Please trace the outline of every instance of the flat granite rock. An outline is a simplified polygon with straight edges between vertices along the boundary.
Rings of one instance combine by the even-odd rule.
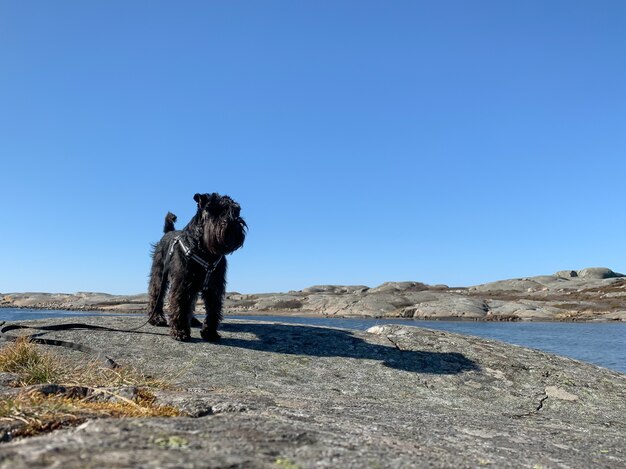
[[[381,325],[364,332],[299,325],[227,320],[222,326],[220,344],[202,342],[196,329],[191,342],[181,343],[170,339],[165,329],[146,326],[135,332],[67,331],[46,333],[47,337],[86,344],[114,358],[118,363],[133,365],[154,376],[171,380],[178,389],[158,391],[158,402],[178,406],[187,417],[104,419],[88,421],[79,426],[0,444],[0,468],[208,468],[311,468],[424,467],[433,468],[514,467],[626,467],[626,375],[585,363],[495,341],[419,328]],[[143,317],[85,317],[87,323],[124,329],[141,325]],[[76,360],[88,360],[84,353],[60,348],[61,353]]]

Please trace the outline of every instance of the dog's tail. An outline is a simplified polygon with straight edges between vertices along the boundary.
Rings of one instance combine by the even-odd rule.
[[[165,218],[164,226],[163,231],[165,233],[176,230],[174,225],[177,220],[177,219],[176,215],[170,212],[168,212]]]

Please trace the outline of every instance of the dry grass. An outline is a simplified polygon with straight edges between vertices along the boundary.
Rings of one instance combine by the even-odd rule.
[[[170,387],[166,381],[153,378],[132,367],[124,367],[113,369],[104,367],[97,361],[91,361],[85,364],[77,365],[71,363],[58,354],[53,353],[25,339],[19,339],[0,349],[0,371],[13,373],[17,375],[17,386],[25,386],[35,384],[53,383],[97,387],[125,386],[130,385],[154,388],[165,388]]]
[[[70,425],[75,425],[92,418],[147,417],[160,416],[165,417],[178,416],[182,413],[174,407],[158,405],[150,389],[171,387],[166,381],[155,379],[145,375],[136,369],[128,367],[113,369],[104,368],[98,362],[92,362],[79,366],[71,363],[62,357],[26,340],[18,340],[0,348],[0,371],[13,373],[17,377],[15,385],[21,387],[37,384],[59,384],[65,386],[78,386],[94,390],[90,398],[74,398],[63,395],[44,395],[26,388],[23,392],[0,398],[0,439],[12,438],[18,436],[28,436]],[[116,396],[114,391],[101,389],[134,385],[138,390],[136,396],[132,399]],[[93,400],[93,394],[103,393],[115,398],[105,401]]]
[[[89,419],[100,418],[145,417],[167,417],[180,416],[181,412],[174,407],[156,405],[154,396],[150,393],[143,391],[135,401],[101,402],[94,402],[81,399],[73,399],[60,396],[45,396],[35,393],[23,393],[0,401],[0,422],[12,427],[10,433],[12,438],[30,436],[68,426],[79,424]]]
[[[43,350],[27,340],[19,339],[7,345],[0,350],[0,371],[13,373],[17,375],[21,386],[40,383],[53,383],[58,382],[64,378],[65,371],[56,358],[50,353]]]

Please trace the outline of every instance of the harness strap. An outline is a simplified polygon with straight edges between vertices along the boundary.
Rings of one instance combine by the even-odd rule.
[[[205,278],[203,284],[203,291],[206,291],[208,288],[209,281],[212,274],[222,259],[224,255],[220,255],[213,263],[209,263],[201,257],[195,253],[188,247],[184,244],[180,237],[176,237],[172,243],[167,256],[171,256],[177,243],[181,248],[185,257],[194,261],[202,267],[203,267],[206,272]]]

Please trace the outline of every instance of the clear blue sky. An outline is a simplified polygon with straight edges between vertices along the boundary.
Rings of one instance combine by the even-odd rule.
[[[0,292],[25,291],[139,293],[147,289],[150,243],[159,240],[165,212],[174,211],[182,228],[195,211],[193,193],[218,191],[239,200],[250,228],[245,247],[230,257],[229,290],[244,292],[286,291],[316,284],[375,284],[404,280],[463,285],[598,265],[626,271],[624,186],[626,178],[626,1],[557,1],[169,1],[4,1],[0,3]]]

